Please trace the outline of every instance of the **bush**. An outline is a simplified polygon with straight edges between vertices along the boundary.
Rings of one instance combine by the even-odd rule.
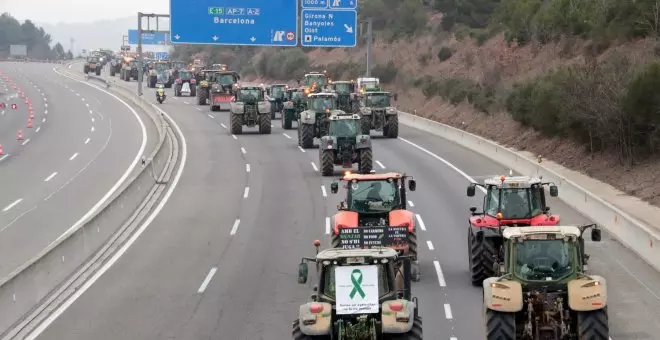
[[[293,79],[302,77],[309,64],[308,58],[301,48],[287,48],[275,52],[267,53],[263,53],[254,66],[254,67],[259,75],[268,78],[282,80]]]
[[[495,101],[495,91],[491,88],[483,86],[467,78],[456,78],[434,79],[430,76],[425,76],[416,80],[414,84],[422,87],[422,92],[428,99],[438,95],[453,105],[457,105],[466,100],[475,106],[479,110],[488,114],[490,108]]]
[[[441,63],[451,58],[453,54],[453,52],[449,47],[443,46],[439,51],[437,55],[437,56]]]
[[[376,65],[372,70],[372,76],[379,78],[382,83],[387,84],[391,84],[395,80],[398,73],[398,69],[392,60],[385,65]]]

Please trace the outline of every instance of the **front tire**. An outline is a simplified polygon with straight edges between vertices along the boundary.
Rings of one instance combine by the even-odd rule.
[[[231,133],[235,135],[240,134],[242,134],[242,116],[234,113],[232,113],[234,112],[230,113],[230,117]]]
[[[322,150],[320,153],[320,158],[321,170],[322,176],[329,176],[333,175],[334,171],[334,151],[332,150]]]
[[[499,312],[487,309],[485,314],[486,324],[486,340],[516,340],[516,334],[515,313],[511,313]]]
[[[578,312],[578,320],[579,340],[594,340],[609,339],[609,330],[607,309],[603,307],[603,309],[585,312]]]
[[[388,138],[398,138],[398,130],[399,126],[398,121],[398,115],[392,115],[387,118],[384,129],[383,130],[387,132],[385,135]]]
[[[359,153],[359,172],[362,174],[368,174],[373,168],[373,162],[372,149],[370,148],[368,149],[361,149]]]
[[[331,340],[331,339],[330,335],[314,336],[307,335],[302,333],[301,329],[300,331],[299,319],[295,319],[297,320],[294,320],[292,326],[293,326],[292,337],[293,340]]]
[[[312,148],[313,146],[314,134],[314,125],[301,123],[299,129],[299,144],[302,148],[307,149]]]
[[[371,125],[371,120],[368,118],[367,117],[363,117],[361,123],[361,133],[364,135],[370,135]]]
[[[423,340],[423,333],[422,316],[415,316],[414,318],[413,325],[412,329],[408,332],[403,334],[386,334],[386,339],[391,340]]]
[[[259,118],[259,133],[262,134],[271,134],[271,122],[270,118],[268,114],[261,114]]]
[[[483,280],[495,275],[493,267],[494,263],[495,247],[493,241],[484,237],[480,242],[469,228],[468,230],[469,264],[472,284],[478,287],[482,285]]]

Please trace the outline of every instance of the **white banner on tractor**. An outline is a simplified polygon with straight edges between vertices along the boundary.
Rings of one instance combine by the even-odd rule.
[[[186,82],[182,84],[181,92],[183,92],[190,93],[191,91],[190,86],[188,82]]]
[[[379,312],[379,283],[378,266],[372,265],[366,266],[339,266],[335,268],[336,303],[336,312],[338,315],[361,314],[370,314]]]

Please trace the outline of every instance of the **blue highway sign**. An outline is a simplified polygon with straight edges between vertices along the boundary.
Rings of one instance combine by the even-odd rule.
[[[342,9],[346,10],[348,9],[353,10],[357,10],[357,0],[328,0],[330,9]]]
[[[177,44],[247,45],[252,46],[297,46],[298,10],[299,0],[170,0],[170,19],[171,43]]]
[[[169,36],[165,33],[142,33],[142,45],[165,45],[169,43]],[[128,30],[128,43],[132,45],[138,45],[138,35],[137,30]]]
[[[307,47],[355,47],[357,43],[357,11],[353,10],[333,10],[311,9],[302,9],[301,42],[302,46]]]
[[[168,58],[168,52],[155,52],[154,55],[155,59],[160,60],[167,60]]]
[[[305,9],[326,9],[328,6],[328,1],[333,1],[331,0],[301,0],[302,2],[302,8]]]

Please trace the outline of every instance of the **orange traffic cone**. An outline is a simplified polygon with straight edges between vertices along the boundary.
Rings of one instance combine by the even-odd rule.
[[[33,128],[33,121],[30,117],[30,119],[28,119],[27,128]]]
[[[28,104],[30,103],[28,98],[26,98],[25,103]]]
[[[32,111],[33,109],[31,102],[29,105],[29,110]]]
[[[3,156],[4,154],[3,146],[0,144],[0,156]]]
[[[22,130],[19,129],[17,133],[17,140],[23,140],[24,138]]]
[[[21,98],[25,98],[25,96],[24,92],[21,92],[20,94]]]
[[[31,110],[29,117],[30,120],[34,119],[34,115],[32,111]]]

